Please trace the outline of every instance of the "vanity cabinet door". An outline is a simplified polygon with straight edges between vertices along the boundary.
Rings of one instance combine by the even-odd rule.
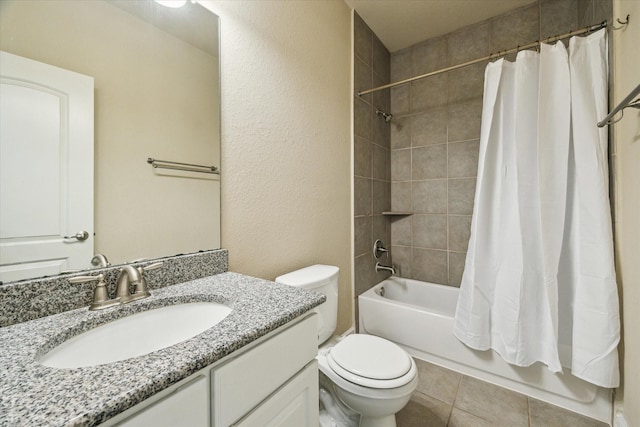
[[[178,426],[201,427],[209,427],[209,379],[207,375],[199,375],[192,380],[179,387],[172,393],[131,416],[116,426],[137,427],[174,427]]]
[[[213,427],[227,427],[237,422],[267,399],[316,358],[317,352],[317,315],[310,315],[303,320],[279,332],[249,351],[233,358],[212,370],[211,377]]]
[[[317,362],[314,360],[296,376],[277,391],[257,408],[235,425],[239,427],[253,427],[257,426],[274,427],[309,427],[318,426],[319,413],[318,380],[318,371]]]

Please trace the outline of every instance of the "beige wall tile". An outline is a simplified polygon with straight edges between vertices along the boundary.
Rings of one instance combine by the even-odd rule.
[[[369,215],[372,211],[372,180],[366,178],[354,177],[354,213],[356,216],[363,215]]]
[[[373,96],[372,101],[373,106],[382,110],[388,113],[390,112],[390,90],[381,90],[375,92],[371,94]],[[373,87],[378,87],[383,85],[389,83],[389,79],[384,79],[376,74],[374,72],[373,77]]]
[[[363,60],[365,64],[371,66],[372,62],[372,33],[367,25],[356,12],[354,15],[354,52],[356,56]]]
[[[362,137],[354,137],[354,175],[362,177],[371,177],[372,163],[372,144]]]
[[[476,178],[466,178],[464,179],[450,179],[448,185],[448,211],[450,214],[471,215],[473,211],[474,198],[476,183]]]
[[[391,110],[395,117],[399,116],[404,115],[409,113],[411,109],[410,100],[410,83],[405,85],[399,86],[391,88]]]
[[[448,251],[449,261],[449,285],[452,286],[458,287],[460,286],[464,269],[466,257],[466,253]]]
[[[416,180],[446,178],[446,171],[447,165],[446,161],[447,151],[447,144],[436,145],[421,147],[412,149],[411,168],[411,179]]]
[[[373,147],[373,163],[372,176],[374,179],[385,180],[390,181],[390,154],[389,150],[382,147],[378,145],[374,144]]]
[[[401,212],[407,212],[412,210],[412,182],[393,182],[391,185],[391,205],[392,211]]]
[[[391,133],[391,149],[409,148],[411,145],[411,116],[395,116],[390,123]]]
[[[448,35],[447,39],[448,47],[448,65],[455,65],[469,61],[489,54],[489,29],[490,27],[488,22],[482,22],[482,23],[470,26],[454,32]]]
[[[407,278],[407,277],[411,277],[411,273],[412,249],[410,246],[391,246],[391,259],[393,263],[396,267],[399,276]]]
[[[378,239],[382,240],[385,245],[390,245],[391,241],[391,235],[390,224],[388,220],[382,215],[376,215],[378,214],[372,216],[372,243],[369,252],[373,251],[372,250],[373,241]]]
[[[356,57],[354,60],[354,96],[357,97],[358,92],[369,89],[373,87],[373,76],[371,68],[363,62],[360,58]],[[367,94],[360,97],[360,99],[370,104],[372,99],[372,94]]]
[[[466,252],[470,235],[471,216],[465,215],[449,215],[448,221],[449,231],[448,235],[449,237],[448,249],[450,250]]]
[[[391,180],[395,182],[396,181],[409,181],[411,178],[411,170],[412,164],[411,160],[412,154],[411,149],[404,149],[400,150],[391,150]]]
[[[443,68],[447,66],[447,40],[443,37],[431,39],[413,46],[412,50],[413,68],[413,76],[424,74]]]
[[[476,177],[477,175],[479,148],[479,140],[474,140],[472,141],[468,141],[452,143],[449,143],[448,148],[448,177],[453,178]]]
[[[443,214],[413,214],[412,219],[413,247],[436,249],[447,249],[447,216]]]
[[[391,77],[391,81],[395,82],[407,79],[408,78],[413,77],[412,72],[412,48],[408,48],[393,53],[391,56],[390,73]]]
[[[593,4],[594,0],[577,0],[577,16],[579,24],[581,27],[589,25],[593,20],[594,15],[593,10],[594,9]]]
[[[414,248],[412,254],[412,278],[439,284],[447,284],[448,280],[447,261],[447,252],[443,250],[438,250]]]
[[[355,258],[354,268],[355,274],[355,295],[357,296],[371,288],[375,280],[375,264],[372,255],[367,253]]]
[[[411,109],[412,113],[415,113],[436,107],[444,106],[447,101],[447,72],[410,83],[411,91]]]
[[[407,216],[405,217],[399,217],[391,221],[391,245],[408,246],[412,245],[411,216]]]
[[[446,108],[436,108],[438,109],[429,110],[423,113],[411,116],[411,146],[414,147],[443,143],[447,141],[447,112]]]
[[[540,5],[540,35],[541,39],[565,33],[578,27],[578,15],[577,0],[541,0]],[[568,39],[564,42],[568,44]]]
[[[373,180],[373,214],[379,214],[383,212],[391,210],[391,200],[390,183],[386,181]]]
[[[439,180],[415,181],[411,182],[412,188],[412,210],[416,213],[447,213],[447,180],[443,179],[437,179]]]
[[[510,13],[502,15],[491,20],[490,41],[490,48],[491,52],[509,49],[522,45],[527,44],[539,39],[539,6],[537,2],[532,5],[520,8]]]
[[[372,140],[372,107],[363,100],[356,97],[354,99],[354,127],[355,135],[362,137],[368,140]]]
[[[388,82],[390,78],[390,62],[391,56],[389,52],[381,41],[374,34],[372,41],[372,49],[373,71],[384,81]]]
[[[448,98],[449,104],[466,102],[482,96],[484,87],[484,72],[486,67],[486,63],[479,63],[448,72]]]
[[[452,142],[475,139],[480,137],[482,107],[482,99],[480,98],[475,100],[460,104],[450,105],[448,109],[448,141]]]
[[[612,0],[593,0],[593,17],[592,21],[584,24],[585,25],[592,25],[600,23],[605,20],[608,22],[613,22],[613,11]],[[624,15],[620,19],[624,20]]]
[[[372,216],[362,216],[354,218],[355,256],[358,256],[370,252],[373,243],[372,238]]]

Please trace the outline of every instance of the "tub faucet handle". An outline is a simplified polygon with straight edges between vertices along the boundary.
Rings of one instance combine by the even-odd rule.
[[[379,239],[377,239],[374,244],[373,247],[373,254],[375,259],[380,259],[383,253],[384,255],[385,253],[387,260],[389,257],[389,250],[385,248],[383,242]]]

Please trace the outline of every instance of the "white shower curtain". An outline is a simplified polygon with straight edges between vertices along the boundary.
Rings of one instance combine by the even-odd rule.
[[[613,243],[608,194],[607,131],[596,127],[596,122],[607,114],[607,45],[605,29],[586,37],[570,39],[569,55],[564,44],[542,45],[540,53],[529,51],[519,52],[514,63],[502,60],[489,64],[486,69],[477,185],[469,245],[455,318],[454,334],[465,344],[479,350],[493,349],[507,362],[520,366],[541,362],[555,372],[561,372],[563,366],[570,367],[573,375],[603,387],[617,387],[619,382],[617,346],[619,339],[619,309],[613,257]]]

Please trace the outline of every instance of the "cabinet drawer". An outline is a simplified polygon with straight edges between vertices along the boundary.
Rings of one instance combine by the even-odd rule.
[[[236,421],[255,407],[310,362],[317,355],[317,315],[313,314],[269,339],[248,352],[230,360],[212,371],[212,415],[214,427],[225,427]]]

